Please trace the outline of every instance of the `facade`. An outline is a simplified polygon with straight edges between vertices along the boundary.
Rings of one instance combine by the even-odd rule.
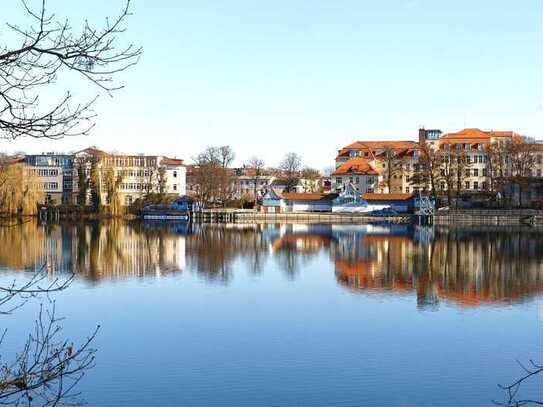
[[[74,170],[74,155],[68,154],[45,153],[36,155],[28,155],[24,157],[24,162],[27,166],[27,171],[31,172],[37,179],[39,188],[44,192],[44,201],[39,203],[56,205],[63,204],[69,204],[73,203],[73,188],[75,171]]]
[[[336,170],[332,175],[332,190],[341,191],[347,183],[354,183],[356,188],[362,192],[379,192],[383,193],[398,192],[411,192],[416,189],[412,182],[412,176],[418,164],[420,154],[418,142],[402,140],[404,141],[359,141],[351,144],[339,150],[335,160]],[[432,133],[428,133],[428,137],[436,137],[437,130]],[[371,168],[371,174],[366,172]],[[361,167],[357,171],[356,167]],[[358,175],[359,182],[356,181]],[[364,174],[368,176],[363,178]]]
[[[83,195],[87,203],[91,201],[93,190],[99,191],[101,204],[110,205],[113,194],[121,206],[130,206],[138,199],[142,198],[149,194],[163,194],[169,196],[181,196],[186,195],[186,169],[182,160],[158,156],[110,154],[94,148],[88,148],[75,154],[75,164],[77,175],[74,185],[74,193],[79,201]],[[81,188],[87,189],[86,194]]]
[[[336,194],[312,193],[282,193],[281,211],[286,212],[331,212],[333,201],[338,195]]]
[[[371,205],[380,205],[384,207],[389,208],[397,212],[402,213],[412,212],[415,208],[415,195],[408,193],[392,193],[388,194],[384,193],[366,193],[362,195],[363,199]]]
[[[173,196],[181,196],[186,194],[186,170],[183,160],[160,156],[128,155],[108,153],[91,147],[73,154],[64,154],[50,153],[24,156],[24,161],[28,171],[35,175],[38,182],[38,186],[44,193],[44,202],[39,203],[54,205],[73,205],[81,202],[83,196],[86,205],[90,204],[92,194],[91,190],[99,191],[101,203],[106,206],[111,204],[111,189],[113,188],[121,206],[129,206],[137,199],[151,193],[161,193]]]
[[[341,163],[331,175],[332,187],[332,191],[338,193],[344,191],[347,186],[351,185],[358,191],[363,193],[368,192],[374,192],[378,184],[379,173],[377,171],[374,167],[370,165],[367,159],[362,157],[357,157],[355,158],[351,158],[346,161],[341,160]]]
[[[268,171],[263,171],[263,173],[257,176],[254,168],[240,168],[235,170],[234,185],[234,199],[240,199],[245,196],[251,199],[259,199],[263,196],[270,186],[275,177]],[[255,194],[255,188],[256,190],[256,197]]]

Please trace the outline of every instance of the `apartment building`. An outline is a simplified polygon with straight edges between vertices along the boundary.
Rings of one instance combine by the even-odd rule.
[[[51,152],[33,155],[25,155],[24,162],[27,166],[26,170],[34,176],[37,181],[37,185],[44,192],[44,202],[39,203],[56,205],[73,203],[74,160],[74,154],[61,154]]]
[[[412,177],[419,159],[419,149],[417,141],[358,141],[339,150],[335,160],[336,169],[332,176],[332,190],[338,192],[344,190],[345,186],[350,183],[363,193],[370,192],[390,193],[395,192],[413,192]]]
[[[332,191],[341,191],[350,183],[362,192],[401,193],[412,193],[425,186],[414,183],[420,164],[421,157],[427,150],[461,152],[466,161],[462,174],[462,190],[467,192],[488,191],[490,186],[490,178],[488,156],[491,146],[501,143],[525,143],[534,156],[533,164],[521,174],[514,174],[514,170],[510,164],[505,176],[517,175],[536,179],[543,176],[543,143],[534,143],[514,131],[485,131],[475,128],[468,128],[460,131],[443,134],[440,130],[420,128],[417,141],[358,141],[339,150],[335,160],[337,169],[332,175]],[[437,182],[437,188],[443,191],[447,188],[445,168],[443,168]]]
[[[77,175],[74,179],[74,195],[81,200],[82,188],[86,189],[86,201],[90,202],[92,189],[99,190],[94,183],[99,183],[100,197],[102,204],[109,205],[111,199],[110,192],[112,183],[114,184],[115,192],[120,204],[124,206],[129,206],[138,199],[152,193],[176,196],[186,195],[186,169],[183,160],[161,156],[139,154],[135,155],[129,155],[109,153],[91,147],[75,153],[74,158]],[[98,180],[93,179],[93,171],[97,174]]]
[[[37,180],[37,186],[44,191],[44,204],[58,205],[63,204],[75,204],[81,202],[81,196],[85,194],[85,203],[90,204],[92,190],[99,191],[101,204],[109,206],[112,182],[121,206],[129,206],[137,199],[151,193],[159,193],[175,196],[181,196],[186,194],[186,169],[183,160],[164,156],[132,155],[109,153],[91,147],[75,153],[66,154],[62,153],[47,153],[24,156],[24,162],[27,166],[26,170],[34,175]],[[85,188],[87,192],[82,192],[81,188]]]

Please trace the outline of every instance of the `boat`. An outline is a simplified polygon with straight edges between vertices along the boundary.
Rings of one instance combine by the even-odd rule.
[[[180,197],[167,204],[150,204],[145,206],[142,211],[142,219],[147,220],[174,221],[183,221],[185,222],[190,220],[190,211],[192,207],[192,199],[189,197]]]

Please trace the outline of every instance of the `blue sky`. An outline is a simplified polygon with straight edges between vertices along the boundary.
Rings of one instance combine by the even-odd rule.
[[[230,144],[237,153],[237,163],[241,164],[252,155],[260,155],[271,165],[276,165],[287,151],[300,152],[306,164],[319,168],[331,165],[337,149],[351,141],[369,139],[415,138],[420,125],[454,132],[466,126],[486,129],[512,130],[543,139],[543,24],[543,3],[539,1],[440,1],[436,0],[328,1],[321,0],[225,1],[133,0],[133,15],[127,23],[128,30],[122,39],[144,46],[144,54],[139,65],[119,78],[127,87],[110,98],[102,97],[97,107],[97,126],[91,136],[54,141],[19,140],[15,142],[0,141],[0,149],[37,152],[51,150],[71,150],[93,145],[107,150],[168,154],[189,160],[207,145]],[[48,0],[50,9],[77,22],[84,16],[95,23],[121,7],[122,0],[98,0],[87,2]],[[7,21],[17,17],[18,2],[10,2],[9,10],[1,16]],[[88,94],[87,83],[78,82],[72,85],[80,98]]]

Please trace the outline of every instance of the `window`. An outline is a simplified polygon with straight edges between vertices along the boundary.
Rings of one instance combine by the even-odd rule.
[[[353,177],[350,177],[349,180],[350,183],[353,183]]]
[[[406,187],[405,190],[406,193],[409,193],[410,192],[410,188],[408,187]]]
[[[371,183],[375,183],[373,182],[375,181],[373,176],[369,176],[367,179],[367,182],[371,184]]]
[[[352,150],[349,152],[349,156],[352,157],[359,157],[360,153],[360,151],[356,150]]]
[[[478,188],[479,186],[477,181],[476,180],[473,184],[473,189],[478,190]]]
[[[360,178],[357,176],[355,180],[357,184],[358,183],[360,182]]]
[[[471,182],[467,181],[465,183],[465,189],[468,190],[470,189],[470,183]]]
[[[177,171],[173,171],[173,177],[176,178],[177,176]]]
[[[130,195],[126,195],[125,198],[125,206],[130,206],[132,203],[132,196]]]
[[[174,184],[173,186],[173,190],[176,191],[177,191],[177,184]]]
[[[483,182],[482,185],[483,190],[487,190],[487,182]]]
[[[485,177],[487,176],[487,169],[485,168],[483,169],[482,170],[482,176]]]
[[[478,177],[479,176],[479,172],[477,168],[473,170],[473,175],[474,177]]]
[[[466,177],[470,177],[470,173],[471,175],[470,170],[471,169],[466,169],[465,174]]]
[[[446,188],[446,184],[445,183],[441,183],[441,190],[445,190]]]

